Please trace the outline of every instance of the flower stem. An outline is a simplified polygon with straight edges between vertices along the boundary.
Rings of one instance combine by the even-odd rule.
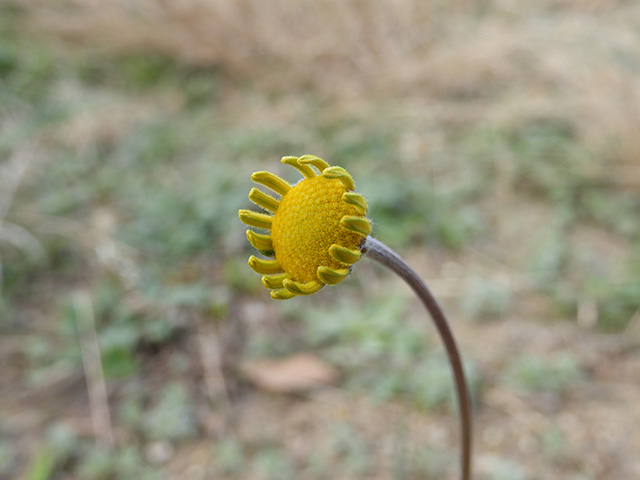
[[[446,316],[431,291],[413,269],[398,255],[383,243],[371,237],[367,237],[363,250],[367,255],[385,266],[401,277],[413,290],[420,299],[431,316],[440,335],[446,350],[453,373],[458,400],[461,423],[461,480],[467,480],[471,479],[472,435],[472,412],[470,395],[460,354],[457,345]]]

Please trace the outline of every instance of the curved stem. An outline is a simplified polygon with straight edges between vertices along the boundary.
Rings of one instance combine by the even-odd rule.
[[[448,321],[442,309],[428,287],[411,267],[398,255],[383,243],[371,237],[367,237],[363,251],[370,257],[384,265],[397,274],[410,286],[425,306],[432,318],[444,344],[452,369],[457,393],[461,424],[461,480],[467,480],[471,479],[472,435],[472,418],[471,399],[460,354]]]

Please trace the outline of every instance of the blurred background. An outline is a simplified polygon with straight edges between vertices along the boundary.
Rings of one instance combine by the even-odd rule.
[[[454,1],[270,0],[0,0],[0,479],[66,479],[452,479],[458,477],[458,422],[449,367],[431,323],[403,283],[369,261],[358,262],[350,279],[309,298],[274,303],[246,263],[250,250],[236,210],[249,207],[250,173],[267,169],[295,182],[299,174],[279,163],[280,156],[313,153],[350,170],[369,203],[375,236],[403,255],[432,287],[448,311],[471,377],[476,413],[476,479],[494,480],[640,478],[640,2],[617,0],[458,0]]]

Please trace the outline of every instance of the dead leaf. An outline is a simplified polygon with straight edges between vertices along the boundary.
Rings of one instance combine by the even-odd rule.
[[[241,371],[257,386],[266,390],[277,393],[295,393],[311,389],[322,385],[333,384],[337,381],[339,375],[337,370],[318,358],[310,354],[303,353],[280,359],[264,359],[247,361],[241,365]]]

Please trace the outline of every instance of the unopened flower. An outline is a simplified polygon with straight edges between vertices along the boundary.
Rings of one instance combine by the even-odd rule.
[[[272,289],[271,296],[276,299],[288,299],[298,295],[308,295],[318,292],[325,284],[334,285],[348,277],[351,266],[360,259],[365,241],[371,231],[371,222],[366,216],[367,204],[363,196],[355,192],[354,180],[346,170],[337,166],[329,166],[327,162],[314,155],[305,155],[300,157],[288,156],[282,158],[282,162],[296,168],[305,177],[293,186],[273,173],[262,171],[252,174],[252,181],[267,187],[280,196],[279,199],[255,188],[250,191],[249,199],[268,213],[260,213],[250,210],[239,210],[239,217],[247,226],[270,231],[266,234],[247,229],[247,239],[262,254],[274,259],[261,259],[252,255],[248,263],[253,270],[263,275],[262,282],[266,288]]]

